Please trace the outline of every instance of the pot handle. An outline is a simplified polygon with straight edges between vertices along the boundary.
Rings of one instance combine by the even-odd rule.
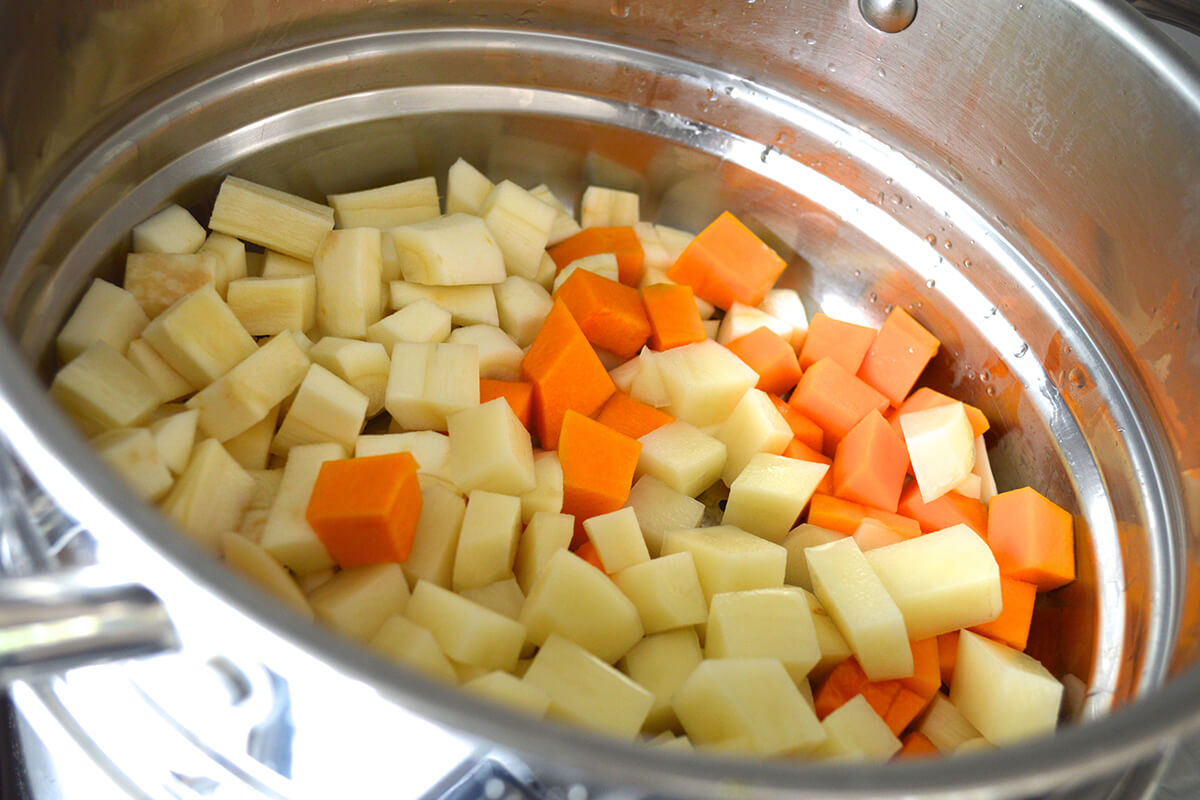
[[[114,581],[111,571],[97,566],[58,568],[52,555],[83,532],[40,489],[27,483],[9,451],[0,444],[0,686],[11,681],[82,666],[179,649],[178,636],[158,598],[143,586]]]
[[[1200,6],[1193,2],[1182,2],[1178,0],[1131,0],[1131,5],[1136,9],[1150,18],[1174,25],[1192,34],[1200,35]]]

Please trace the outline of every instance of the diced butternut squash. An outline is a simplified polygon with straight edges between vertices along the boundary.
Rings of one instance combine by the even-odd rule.
[[[1004,575],[1035,584],[1040,591],[1049,591],[1072,581],[1075,576],[1073,518],[1071,514],[1030,487],[1025,487],[993,496],[988,504],[987,527],[988,541]]]
[[[723,309],[729,309],[735,301],[756,307],[787,265],[780,257],[731,213],[724,212],[689,243],[668,271],[668,277],[677,282],[690,285],[698,296]]]
[[[577,524],[577,545],[581,540],[582,522],[587,518],[619,509],[627,500],[642,447],[641,443],[568,408],[563,420],[558,450],[563,476],[563,512],[575,515]]]
[[[894,406],[900,406],[929,361],[936,355],[941,342],[903,309],[897,307],[890,313],[871,343],[857,371],[858,376],[886,396]]]
[[[865,356],[876,336],[875,329],[840,320],[818,313],[811,318],[804,344],[799,353],[800,368],[806,369],[823,358],[830,358],[852,375],[857,373]]]

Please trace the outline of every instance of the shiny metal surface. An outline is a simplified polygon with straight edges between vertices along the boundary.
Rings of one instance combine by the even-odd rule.
[[[898,33],[911,25],[917,12],[917,0],[858,0],[859,9],[867,23],[879,31],[887,33]]]
[[[5,78],[0,94],[0,131],[8,166],[0,191],[0,305],[12,341],[0,341],[0,409],[14,420],[4,432],[32,473],[95,532],[98,561],[144,583],[166,603],[188,659],[243,652],[287,682],[290,698],[365,727],[335,730],[346,749],[371,742],[377,730],[410,731],[419,742],[444,729],[447,760],[456,763],[479,742],[500,742],[546,780],[690,797],[1016,796],[1084,780],[1163,750],[1175,736],[1199,725],[1197,659],[1200,489],[1197,334],[1200,95],[1195,75],[1124,6],[1103,2],[924,4],[911,28],[890,36],[871,30],[853,5],[621,3],[604,6],[406,3],[383,9],[301,2],[269,7],[176,2],[88,8],[65,26],[52,3],[0,30],[0,75],[29,74],[36,87]],[[1039,607],[1035,649],[1059,673],[1080,676],[1090,687],[1081,720],[1127,705],[1098,722],[1072,726],[1051,741],[930,765],[846,768],[671,757],[512,717],[396,670],[290,617],[193,551],[118,485],[51,408],[29,362],[46,374],[53,333],[92,273],[114,275],[128,227],[173,198],[200,210],[227,169],[312,196],[443,169],[458,154],[479,162],[494,176],[542,177],[569,199],[590,179],[637,188],[649,216],[694,229],[724,206],[743,214],[792,260],[787,279],[836,316],[879,321],[889,305],[904,304],[944,340],[931,379],[982,406],[997,423],[991,436],[1003,485],[1035,474],[1046,493],[1078,514],[1081,579]],[[78,670],[41,697],[66,717],[87,716],[73,731],[80,742],[116,742],[103,714],[86,715],[103,685]],[[256,775],[255,757],[212,733],[220,777]],[[283,775],[270,791],[305,794],[323,772],[320,755],[299,761],[312,772]],[[137,757],[117,747],[112,769],[159,786]],[[180,734],[205,728],[207,708],[166,711]],[[354,762],[365,785],[387,785],[391,763]],[[62,55],[55,68],[32,69],[34,42]],[[298,720],[296,742],[323,728]],[[1151,693],[1171,669],[1179,677]]]

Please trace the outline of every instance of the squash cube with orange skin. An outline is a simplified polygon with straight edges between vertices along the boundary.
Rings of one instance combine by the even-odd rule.
[[[1055,589],[1075,579],[1073,516],[1029,486],[994,496],[988,504],[988,540],[1003,574],[1035,584],[1041,592]]]

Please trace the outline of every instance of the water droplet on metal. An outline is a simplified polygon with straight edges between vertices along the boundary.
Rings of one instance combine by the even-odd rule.
[[[1079,368],[1073,368],[1068,372],[1067,377],[1070,383],[1077,388],[1084,388],[1087,383],[1087,377],[1083,370]]]
[[[976,374],[973,368],[968,368],[966,372],[966,376],[967,380],[972,381],[976,380]]]
[[[929,232],[924,238],[931,246],[935,246],[937,243],[937,239],[935,235]]]
[[[882,78],[886,76],[886,71],[884,67],[881,66],[877,68],[877,75]]]
[[[828,63],[826,68],[828,72],[833,73],[837,72],[837,67],[835,63],[831,62]]]
[[[878,298],[877,293],[873,292],[868,296],[869,302],[873,304],[877,302]]]
[[[991,379],[990,373],[986,370],[980,372],[978,377],[980,381],[985,383],[990,381]]]
[[[962,262],[962,266],[965,268],[970,268],[973,264],[971,257],[965,257]]]
[[[891,313],[894,309],[894,305],[889,303],[885,307],[885,313]]]
[[[804,32],[803,38],[806,44],[810,46],[816,44],[816,38],[812,32]]]
[[[951,241],[949,240],[945,240],[943,244],[944,249],[948,250],[952,249],[953,245]]]
[[[861,270],[856,268],[853,272],[854,277],[860,277],[861,275]]]
[[[885,184],[888,185],[892,185],[893,183],[893,179],[889,177],[885,179]]]
[[[994,154],[991,158],[991,163],[996,166],[999,166],[1003,164],[1002,157],[998,154]]]
[[[858,5],[860,12],[867,23],[878,30],[885,33],[898,33],[912,24],[917,12],[917,0],[859,0]]]
[[[936,287],[936,282],[933,278],[926,280],[925,284],[928,288],[932,289]]]
[[[772,144],[767,146],[760,155],[760,159],[763,163],[767,162],[769,156],[781,152],[779,148]]]
[[[880,191],[877,197],[878,202],[880,205],[884,204],[886,198],[884,192]]]
[[[630,10],[630,5],[629,0],[613,0],[610,4],[610,14],[616,17],[624,18],[629,16]]]
[[[996,390],[994,386],[989,386],[986,390],[986,395],[993,398],[996,394]]]
[[[1023,357],[1027,353],[1029,349],[1028,344],[1022,344],[1018,351],[1014,355],[1014,357],[1019,358]]]
[[[985,315],[985,319],[996,315],[998,310],[996,306],[992,306]]]

